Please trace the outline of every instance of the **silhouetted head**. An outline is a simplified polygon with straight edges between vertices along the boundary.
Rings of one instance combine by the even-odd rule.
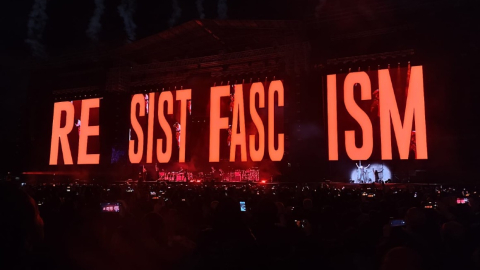
[[[307,198],[303,200],[303,208],[307,210],[311,210],[313,207],[313,203],[311,199]]]
[[[444,241],[450,243],[459,243],[465,240],[465,234],[466,232],[464,226],[459,223],[455,221],[450,221],[445,223],[444,223],[441,228],[441,234]]]
[[[396,247],[387,252],[384,258],[381,266],[381,270],[406,270],[404,269],[413,270],[418,270],[422,269],[421,262],[421,257],[417,253],[410,249],[405,247]]]
[[[154,209],[152,210],[156,213],[160,213],[165,206],[166,205],[164,200],[158,200],[154,205]]]
[[[257,221],[258,221],[259,225],[264,226],[274,226],[275,223],[277,218],[277,212],[278,212],[276,204],[271,200],[267,199],[262,199],[257,205],[255,209],[255,213]]]
[[[43,240],[43,221],[39,213],[36,203],[28,194],[9,183],[0,183],[0,255],[6,259],[0,261],[0,269],[2,268],[1,265],[9,260],[23,260],[28,259],[28,254],[36,244]]]
[[[281,202],[275,202],[275,204],[277,208],[277,214],[284,214],[286,211],[286,209],[283,203]]]
[[[480,269],[480,247],[475,249],[472,255],[472,260],[475,268],[476,266],[476,269]]]
[[[405,216],[405,221],[407,229],[407,230],[412,231],[412,232],[422,228],[426,223],[426,218],[425,214],[421,208],[413,207],[407,211],[407,212]]]
[[[210,204],[211,209],[214,210],[216,209],[219,203],[218,201],[212,201]]]
[[[229,197],[226,197],[220,200],[215,210],[214,215],[214,227],[217,229],[227,229],[237,227],[241,225],[242,221],[241,217],[240,206],[238,202]]]

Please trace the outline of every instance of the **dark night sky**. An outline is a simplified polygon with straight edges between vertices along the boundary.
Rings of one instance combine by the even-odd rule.
[[[46,14],[48,15],[42,41],[45,45],[49,54],[54,54],[60,51],[88,46],[90,42],[85,33],[90,19],[94,12],[95,5],[94,0],[75,0],[71,1],[47,0]],[[307,16],[313,16],[318,1],[296,1],[291,0],[282,2],[270,0],[255,1],[249,0],[227,0],[227,15],[229,19],[286,19],[303,18]],[[1,12],[1,30],[3,34],[2,42],[0,43],[1,55],[10,54],[20,55],[28,52],[28,47],[23,40],[27,37],[27,27],[28,19],[34,0],[28,1],[11,1],[8,8],[3,8]],[[169,28],[169,19],[173,16],[172,0],[163,1],[136,1],[133,20],[136,25],[136,33],[137,39],[151,35]],[[116,8],[121,4],[121,0],[104,1],[105,7],[101,20],[102,27],[99,34],[100,43],[106,43],[123,42],[126,38],[123,22]],[[199,19],[199,14],[195,0],[178,0],[181,16],[175,21],[175,25],[194,19]],[[203,0],[205,19],[215,19],[219,17],[217,10],[217,0]]]

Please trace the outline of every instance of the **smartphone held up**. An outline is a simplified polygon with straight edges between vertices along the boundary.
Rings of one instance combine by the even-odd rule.
[[[107,202],[105,203],[101,203],[101,212],[104,213],[118,213],[120,212],[120,208],[121,204],[118,202]]]

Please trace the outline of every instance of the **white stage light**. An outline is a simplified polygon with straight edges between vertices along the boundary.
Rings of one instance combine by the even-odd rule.
[[[371,166],[366,165],[362,165],[364,166],[364,168],[368,166],[368,168],[364,169],[365,173],[364,178],[366,179],[362,179],[362,175],[360,174],[360,170],[355,166],[353,170],[351,171],[350,178],[354,183],[362,183],[362,181],[364,181],[363,183],[373,183],[375,180],[374,170],[378,170],[379,180],[384,181],[385,181],[392,178],[390,170],[386,165],[378,163],[373,163],[369,165]]]

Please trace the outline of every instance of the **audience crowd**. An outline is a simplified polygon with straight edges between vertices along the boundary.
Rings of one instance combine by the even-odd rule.
[[[480,214],[478,193],[475,187],[460,187],[433,185],[410,185],[402,187],[394,185],[334,185],[326,182],[270,184],[252,183],[169,183],[59,184],[25,184],[9,181],[0,183],[0,269],[116,269],[375,269],[382,270],[411,269],[480,269]],[[119,212],[102,212],[103,203],[119,204]]]

